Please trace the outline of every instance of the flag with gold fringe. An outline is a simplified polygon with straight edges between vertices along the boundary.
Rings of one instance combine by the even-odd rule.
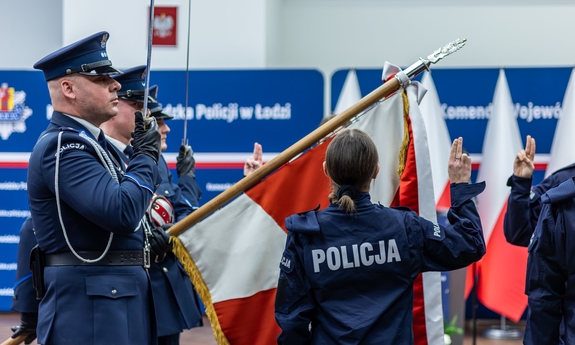
[[[288,163],[227,205],[173,239],[176,255],[181,259],[206,307],[206,311],[218,344],[248,345],[266,345],[275,343],[280,330],[274,319],[274,304],[280,261],[286,238],[284,219],[294,213],[327,206],[331,181],[323,174],[322,165],[329,139]],[[368,132],[378,147],[380,159],[380,174],[371,189],[372,200],[384,204],[409,206],[430,220],[435,220],[435,205],[425,126],[418,108],[418,100],[423,94],[423,88],[412,85],[375,107],[350,126]],[[443,345],[443,323],[441,303],[441,285],[439,272],[430,272],[422,275],[414,286],[414,332],[416,344]]]

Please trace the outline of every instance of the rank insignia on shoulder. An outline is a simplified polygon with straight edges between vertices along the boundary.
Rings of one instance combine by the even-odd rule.
[[[300,233],[314,235],[312,234],[317,234],[321,231],[317,218],[317,211],[319,205],[316,209],[302,213],[295,214],[285,219],[285,225],[288,230],[291,231]]]

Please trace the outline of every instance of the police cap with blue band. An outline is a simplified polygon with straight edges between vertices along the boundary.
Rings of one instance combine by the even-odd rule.
[[[150,109],[151,115],[152,116],[156,118],[156,120],[170,120],[174,117],[164,112],[161,104],[156,102],[148,102],[148,109]],[[158,87],[159,86],[155,85],[149,88],[149,95],[155,99],[157,99]]]
[[[33,67],[43,71],[46,82],[64,76],[76,73],[90,76],[105,75],[115,75],[123,73],[112,66],[112,62],[108,59],[108,55],[106,50],[106,46],[109,36],[108,32],[102,31],[64,47],[48,55],[35,63]]]
[[[144,103],[146,71],[146,66],[144,65],[139,66],[123,70],[124,73],[113,78],[121,84],[121,89],[117,93],[118,97],[125,100]],[[148,103],[157,103],[156,99],[149,94],[148,95]]]

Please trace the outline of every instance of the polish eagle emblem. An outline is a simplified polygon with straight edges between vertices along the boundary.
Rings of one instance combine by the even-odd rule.
[[[166,13],[162,13],[155,16],[153,28],[154,28],[154,35],[161,38],[165,38],[170,36],[173,34],[174,24],[174,18],[170,15],[166,15]]]

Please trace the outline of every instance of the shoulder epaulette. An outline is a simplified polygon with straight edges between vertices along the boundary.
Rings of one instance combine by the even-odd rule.
[[[550,189],[544,194],[540,197],[543,203],[555,203],[563,201],[569,199],[575,198],[575,181],[571,178]]]
[[[575,169],[575,163],[573,163],[567,166],[565,166],[553,172],[552,175],[554,175],[558,173],[558,172],[562,172],[562,171]]]
[[[413,210],[408,207],[402,206],[396,206],[392,207],[389,207],[395,210],[404,211],[408,211],[413,212]]]
[[[286,228],[290,231],[298,233],[313,235],[313,234],[317,234],[321,231],[317,217],[317,212],[320,206],[318,205],[315,209],[305,212],[295,214],[285,219]]]

